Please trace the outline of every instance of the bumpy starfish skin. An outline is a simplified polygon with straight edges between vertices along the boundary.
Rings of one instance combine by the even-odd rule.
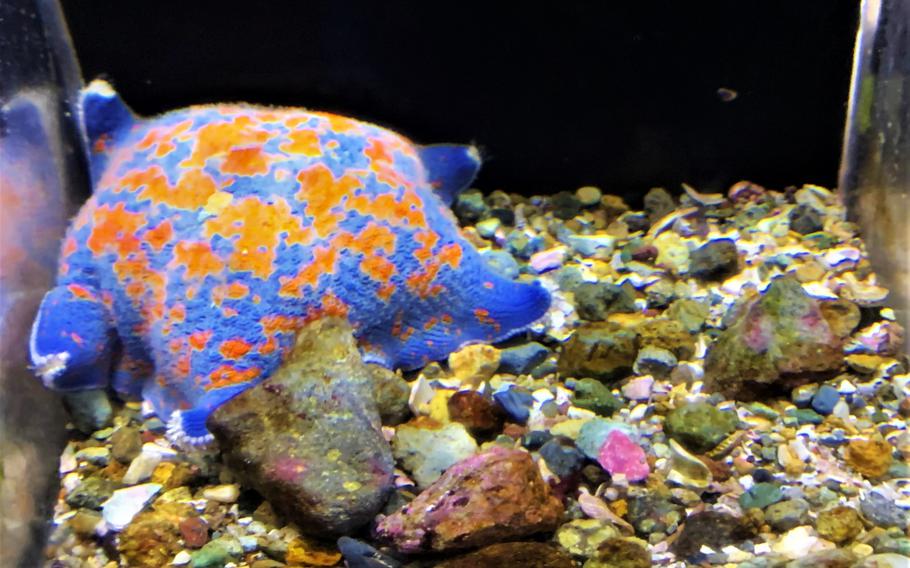
[[[524,328],[547,311],[549,295],[538,283],[517,283],[494,274],[461,234],[444,201],[471,182],[480,162],[472,148],[461,146],[417,146],[389,130],[340,116],[303,110],[232,105],[190,107],[150,119],[135,118],[106,83],[94,82],[83,96],[83,119],[89,139],[94,192],[71,225],[63,243],[57,286],[47,294],[35,322],[30,344],[33,363],[48,387],[70,390],[112,385],[121,394],[148,399],[164,419],[180,410],[175,427],[193,442],[206,438],[205,419],[215,407],[273,372],[292,343],[296,331],[306,322],[329,314],[349,317],[368,360],[408,370],[441,358],[469,341],[496,341]]]

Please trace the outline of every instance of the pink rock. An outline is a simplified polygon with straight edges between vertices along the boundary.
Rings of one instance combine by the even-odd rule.
[[[654,381],[653,377],[649,376],[643,376],[630,380],[627,384],[622,387],[622,392],[625,397],[631,400],[645,400],[650,397]]]
[[[532,255],[529,261],[532,268],[538,273],[542,273],[562,266],[568,253],[567,248],[563,246],[559,246],[554,248],[536,253]]]
[[[598,461],[601,466],[612,475],[623,474],[630,481],[640,481],[646,478],[650,472],[644,451],[621,430],[613,430],[607,437],[604,443],[599,450]]]

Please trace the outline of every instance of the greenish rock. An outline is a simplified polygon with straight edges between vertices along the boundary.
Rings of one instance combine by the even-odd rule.
[[[600,545],[594,557],[587,560],[582,568],[651,568],[652,560],[650,552],[642,542],[632,538],[614,538],[606,541]]]
[[[599,548],[603,543],[620,536],[619,530],[608,521],[593,519],[576,519],[562,525],[556,532],[554,539],[561,547],[574,556],[587,558],[595,556]]]
[[[737,310],[732,323],[719,337],[707,354],[704,379],[706,388],[738,400],[754,400],[768,394],[768,390],[785,390],[808,379],[824,379],[834,374],[843,364],[841,341],[832,331],[822,315],[818,302],[806,294],[797,280],[790,276],[774,279],[764,294],[748,301]]]
[[[817,425],[822,423],[824,421],[824,417],[811,409],[796,409],[793,414],[796,419],[798,425],[813,424]]]
[[[544,245],[543,239],[534,235],[530,235],[523,230],[514,229],[507,235],[504,247],[511,254],[516,257],[527,261],[533,254],[542,250]]]
[[[574,391],[573,401],[572,402],[574,406],[592,411],[601,416],[609,417],[622,407],[622,402],[603,384],[595,379],[585,378],[573,382],[566,385]]]
[[[777,411],[761,402],[751,402],[745,408],[755,415],[771,420],[776,420],[780,418],[780,415]]]
[[[497,217],[491,217],[479,222],[474,226],[477,230],[478,234],[485,238],[492,238],[498,229],[502,226],[502,222]]]
[[[743,509],[749,509],[753,508],[764,509],[769,506],[782,500],[783,495],[779,486],[773,483],[767,482],[762,482],[754,485],[740,496],[739,503]]]
[[[286,519],[320,536],[349,533],[366,524],[378,513],[392,489],[394,462],[391,450],[381,431],[381,421],[375,398],[374,377],[362,360],[349,323],[338,318],[323,318],[315,321],[299,330],[293,349],[281,367],[265,380],[217,408],[208,419],[207,425],[219,443],[225,463],[245,486],[256,490]]]
[[[569,192],[560,192],[550,196],[550,203],[554,216],[560,219],[567,220],[572,219],[581,212],[582,204],[578,198],[573,194]]]
[[[660,187],[656,187],[649,190],[644,197],[644,211],[647,215],[648,220],[653,224],[676,209],[676,204],[674,198],[666,189]]]
[[[884,553],[882,554],[874,554],[863,559],[862,562],[856,564],[851,568],[907,568],[910,564],[910,559],[907,555],[892,553]]]
[[[195,568],[222,568],[228,563],[240,558],[243,553],[243,549],[239,541],[235,538],[231,536],[223,536],[207,543],[200,549],[191,553],[190,567]]]
[[[104,502],[109,499],[115,490],[120,488],[120,484],[111,480],[103,478],[99,476],[93,476],[85,479],[68,494],[65,496],[65,501],[70,507],[96,510],[100,510]]]
[[[662,278],[645,289],[645,295],[649,308],[662,308],[668,305],[672,306],[671,302],[676,298],[676,288],[671,280],[666,278]]]
[[[656,491],[648,491],[629,496],[627,519],[640,537],[647,538],[654,533],[665,534],[677,527],[685,513],[685,508],[674,503],[668,494]]]
[[[609,283],[590,283],[586,282],[578,285],[574,292],[576,309],[580,318],[591,321],[602,321],[611,313],[623,312],[627,313],[636,312],[635,300],[636,296],[634,287],[628,282],[621,286]]]
[[[717,239],[708,242],[690,253],[689,262],[689,275],[702,280],[723,280],[739,272],[739,255],[734,241],[730,239]]]
[[[788,215],[791,229],[803,235],[806,235],[823,230],[823,215],[813,207],[806,205],[799,205],[791,210]]]
[[[857,511],[852,507],[841,505],[819,512],[815,523],[816,529],[821,537],[838,544],[850,541],[860,534],[863,529],[863,524]]]
[[[810,506],[808,502],[802,499],[791,499],[772,504],[765,509],[765,520],[771,527],[780,532],[785,532],[798,526],[808,524]]]
[[[457,196],[453,210],[460,221],[465,225],[475,223],[480,220],[485,218],[489,215],[490,209],[484,201],[482,192],[476,189],[468,189]]]
[[[102,389],[92,389],[88,390],[70,392],[63,395],[63,401],[77,430],[88,435],[112,424],[113,412],[106,390]]]
[[[397,425],[407,420],[410,414],[410,409],[408,403],[410,392],[410,388],[407,382],[397,373],[379,365],[369,364],[368,368],[373,378],[373,391],[378,411],[383,425]]]
[[[738,417],[732,413],[721,411],[711,404],[701,401],[686,404],[672,410],[667,414],[665,426],[668,435],[688,449],[697,453],[704,453],[714,448],[722,441],[736,430],[738,423]]]
[[[817,248],[821,250],[829,249],[840,242],[839,238],[832,234],[827,232],[816,232],[804,236],[804,241],[815,246]]]
[[[679,559],[687,559],[697,554],[702,546],[706,545],[715,550],[719,550],[728,545],[737,545],[742,541],[754,536],[756,531],[746,520],[720,511],[706,511],[693,514],[686,518],[683,530],[671,547]]]
[[[691,299],[686,298],[682,298],[675,301],[670,305],[665,314],[668,317],[679,322],[686,331],[690,333],[696,333],[703,328],[710,313],[710,308],[706,303]]]
[[[442,424],[425,417],[419,417],[411,422],[399,426],[392,441],[393,454],[403,468],[410,473],[419,487],[424,488],[436,481],[449,467],[473,455],[477,450],[477,444],[463,424],[456,422]]]
[[[680,361],[692,360],[695,350],[695,340],[691,334],[684,329],[681,323],[675,320],[661,317],[644,321],[635,328],[637,334],[639,347],[651,346],[669,350]]]
[[[824,301],[820,303],[820,308],[823,316],[828,323],[833,333],[840,338],[847,338],[857,328],[861,320],[861,314],[859,306],[855,303],[851,301],[842,299],[830,301]]]
[[[619,379],[630,374],[638,352],[636,332],[612,322],[595,322],[581,325],[565,344],[558,360],[558,370],[563,377],[590,378],[605,380]]]
[[[111,453],[109,449],[105,447],[89,447],[76,452],[75,456],[77,460],[85,461],[93,465],[102,467],[107,465],[110,459]]]
[[[600,203],[602,196],[602,192],[599,188],[592,186],[585,186],[576,190],[575,195],[578,201],[585,207],[590,207]]]
[[[896,537],[886,534],[882,534],[873,539],[870,543],[876,553],[892,553],[910,556],[910,538],[904,537]]]

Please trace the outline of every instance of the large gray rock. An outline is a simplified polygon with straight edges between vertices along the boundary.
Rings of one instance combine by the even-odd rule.
[[[350,533],[369,522],[382,507],[391,489],[393,465],[391,450],[380,432],[380,418],[374,397],[373,376],[361,359],[348,323],[337,319],[325,319],[311,323],[300,332],[295,346],[287,361],[269,378],[223,405],[212,414],[207,424],[219,442],[226,462],[246,484],[261,493],[277,511],[306,531],[322,535]]]

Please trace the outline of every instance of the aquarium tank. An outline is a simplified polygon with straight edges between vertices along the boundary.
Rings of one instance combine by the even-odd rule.
[[[910,372],[907,351],[910,128],[910,6],[903,0],[667,5],[311,2],[148,2],[7,0],[0,5],[0,566],[59,568],[504,567],[910,567]]]

